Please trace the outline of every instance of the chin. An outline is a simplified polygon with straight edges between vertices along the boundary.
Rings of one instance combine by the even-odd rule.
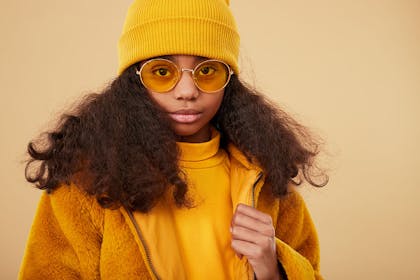
[[[200,128],[194,127],[191,125],[175,125],[174,127],[174,131],[176,135],[184,137],[192,136],[196,134],[200,131]]]
[[[208,126],[206,125],[192,124],[174,124],[173,129],[176,135],[184,139],[183,140],[183,141],[188,142],[203,142],[208,140],[208,131],[207,133]]]

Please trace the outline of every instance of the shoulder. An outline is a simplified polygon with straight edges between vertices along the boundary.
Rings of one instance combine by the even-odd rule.
[[[86,193],[82,188],[77,185],[73,183],[68,184],[62,183],[58,185],[58,187],[49,193],[46,194],[53,200],[59,203],[69,203],[78,201],[80,203],[84,205],[91,204],[94,199],[94,197]]]
[[[99,204],[94,196],[88,194],[80,187],[74,184],[61,184],[59,187],[50,193],[45,193],[43,199],[48,200],[51,205],[51,208],[55,215],[59,220],[78,223],[84,220],[89,223],[98,230],[101,230],[103,224],[104,210]]]
[[[279,206],[282,211],[293,212],[299,212],[303,211],[306,207],[305,201],[304,200],[301,194],[293,187],[289,187],[287,194],[286,194],[279,199]]]
[[[299,191],[294,188],[289,188],[288,193],[283,196],[279,198],[279,215],[281,218],[283,224],[287,221],[291,223],[298,224],[305,223],[309,219],[310,221],[310,215],[306,204],[302,196]]]

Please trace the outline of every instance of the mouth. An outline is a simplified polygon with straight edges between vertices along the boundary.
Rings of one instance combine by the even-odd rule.
[[[169,115],[175,122],[182,123],[192,123],[198,120],[202,116],[202,112],[195,110],[187,109],[189,110],[179,110],[174,112],[170,112]]]

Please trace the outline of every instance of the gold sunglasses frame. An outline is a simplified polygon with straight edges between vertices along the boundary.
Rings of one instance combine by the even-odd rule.
[[[162,61],[166,61],[174,65],[175,67],[178,71],[178,78],[176,82],[171,88],[167,90],[162,92],[157,92],[160,93],[166,93],[172,90],[179,82],[181,78],[184,71],[186,71],[190,72],[195,85],[200,91],[207,93],[214,93],[219,91],[225,88],[229,82],[234,72],[228,64],[223,61],[215,59],[211,59],[205,60],[199,63],[192,69],[184,68],[180,68],[177,64],[172,61],[168,59],[162,58],[156,58],[148,60],[146,62],[141,65],[140,69],[136,68],[136,74],[138,75],[143,86],[149,90],[156,92],[155,90],[151,89],[145,85],[144,81],[143,81],[141,73],[143,69],[147,64],[157,60]],[[199,86],[195,76],[194,75],[195,71],[202,65],[209,62],[217,62],[221,63],[227,67],[228,71],[228,77],[225,83],[220,89],[212,91],[208,91],[204,90]]]

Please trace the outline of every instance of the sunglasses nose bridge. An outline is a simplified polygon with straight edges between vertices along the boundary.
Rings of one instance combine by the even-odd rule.
[[[180,68],[180,70],[179,81],[181,78],[183,73],[185,72],[189,72],[191,73],[191,77],[195,84],[197,85],[196,82],[196,80],[194,76],[195,70],[195,69],[184,68]]]
[[[181,73],[183,73],[185,71],[190,72],[193,77],[194,73],[194,69],[182,68],[181,69]]]

